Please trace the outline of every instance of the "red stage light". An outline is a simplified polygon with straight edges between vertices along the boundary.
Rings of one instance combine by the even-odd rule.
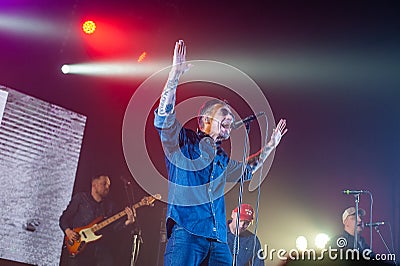
[[[139,57],[137,61],[140,62],[142,62],[145,58],[147,54],[145,53],[147,52],[143,52]]]
[[[85,21],[82,26],[83,31],[87,34],[93,34],[96,29],[96,25],[95,22],[94,22],[90,20],[86,21]]]

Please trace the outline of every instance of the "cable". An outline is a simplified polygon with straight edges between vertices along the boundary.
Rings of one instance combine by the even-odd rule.
[[[245,123],[246,133],[244,147],[242,162],[242,166],[240,180],[239,192],[238,203],[238,209],[236,221],[236,226],[234,242],[233,247],[233,255],[232,262],[233,266],[237,266],[237,258],[239,251],[239,236],[238,238],[239,232],[239,227],[241,208],[243,193],[244,179],[244,175],[246,168],[246,163],[247,152],[249,144],[249,136],[250,127],[248,123],[246,125]]]
[[[371,192],[370,191],[366,191],[370,196],[370,224],[372,224],[373,219],[372,215],[373,205],[373,197]],[[373,250],[372,245],[373,245],[372,236],[373,238],[372,230],[373,232],[372,227],[371,225],[370,228],[370,249]]]
[[[257,195],[256,206],[256,210],[255,227],[254,231],[253,248],[252,261],[251,265],[254,265],[255,253],[256,244],[257,236],[258,222],[259,212],[259,208],[260,190],[262,177],[263,167],[264,163],[263,162],[259,170],[259,181],[257,191],[258,191]],[[268,143],[268,120],[266,116],[265,115],[266,126],[266,130],[265,144]]]

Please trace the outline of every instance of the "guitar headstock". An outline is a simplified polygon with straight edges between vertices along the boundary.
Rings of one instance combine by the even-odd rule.
[[[156,200],[160,200],[161,199],[161,195],[159,194],[154,194],[156,195],[148,196],[145,197],[140,201],[141,205],[146,205],[151,206],[155,205],[153,204]]]

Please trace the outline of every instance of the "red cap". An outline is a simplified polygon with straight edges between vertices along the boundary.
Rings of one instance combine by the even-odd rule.
[[[240,220],[252,221],[253,219],[254,211],[251,205],[249,204],[241,204],[240,215]],[[232,211],[234,212],[238,212],[238,208],[237,207]]]

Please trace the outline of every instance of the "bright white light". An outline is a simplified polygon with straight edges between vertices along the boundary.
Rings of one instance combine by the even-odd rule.
[[[13,32],[25,35],[35,35],[39,36],[44,35],[50,37],[60,37],[64,33],[59,29],[63,26],[57,25],[51,21],[38,18],[30,16],[26,14],[15,15],[3,14],[0,13],[0,31],[7,30],[5,31]]]
[[[69,65],[63,65],[61,69],[61,70],[64,74],[68,74],[70,72],[70,68]]]
[[[306,250],[308,245],[307,240],[304,236],[299,236],[298,238],[297,236],[296,243],[296,247],[299,251],[303,251]]]
[[[323,233],[318,234],[315,238],[315,244],[317,248],[321,249],[325,248],[325,246],[329,240],[330,239],[329,236]]]
[[[100,62],[84,63],[64,65],[63,64],[62,71],[65,74],[76,74],[83,75],[100,76],[104,76],[129,77],[136,78],[139,76],[147,76],[169,65],[164,62],[161,62],[153,64],[145,64],[136,62],[128,61],[115,61],[113,62]]]

